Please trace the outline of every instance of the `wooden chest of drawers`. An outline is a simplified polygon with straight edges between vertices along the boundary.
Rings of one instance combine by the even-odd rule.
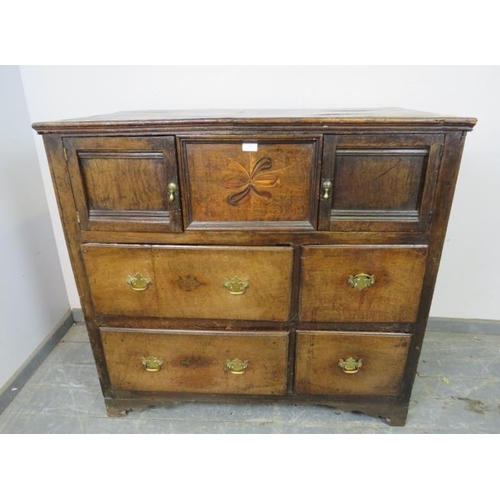
[[[397,109],[388,110],[165,112],[127,113],[34,125],[44,140],[70,255],[108,412],[110,416],[168,401],[266,401],[321,404],[383,417],[392,425],[404,425],[426,325],[466,132],[472,129],[476,119],[447,117]]]

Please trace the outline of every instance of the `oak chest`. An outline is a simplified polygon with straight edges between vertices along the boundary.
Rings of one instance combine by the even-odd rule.
[[[133,409],[169,401],[266,401],[321,404],[383,417],[392,425],[404,425],[429,311],[466,132],[473,128],[476,119],[448,117],[398,109],[377,110],[142,112],[33,124],[44,140],[69,251],[108,412],[115,416]]]

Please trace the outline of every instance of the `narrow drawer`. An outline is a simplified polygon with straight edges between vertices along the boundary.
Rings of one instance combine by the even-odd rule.
[[[182,393],[252,394],[268,395],[284,394],[286,387],[288,340],[288,332],[238,332],[146,331],[102,328],[101,332],[106,361],[112,386],[115,390],[132,391],[152,391]]]
[[[417,316],[424,276],[428,247],[422,246],[305,246],[302,255],[302,277],[300,311],[300,320],[306,322],[414,322]]]
[[[295,389],[297,393],[316,394],[394,396],[399,393],[411,339],[410,334],[392,334],[310,331],[297,331]]]
[[[318,137],[302,138],[278,137],[272,138],[255,135],[229,138],[214,137],[194,138],[182,138],[181,143],[185,195],[186,229],[222,228],[227,229],[311,229],[316,227],[318,205],[317,198],[317,179],[319,174],[317,164]]]

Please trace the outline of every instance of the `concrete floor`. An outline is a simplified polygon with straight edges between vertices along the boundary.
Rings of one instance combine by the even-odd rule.
[[[347,413],[320,406],[269,405],[240,405],[197,403],[176,404],[170,407],[133,412],[122,418],[107,418],[85,327],[77,323],[65,336],[0,417],[0,434],[97,433],[212,433],[287,433],[355,433],[396,434],[415,433],[500,433],[500,335],[488,334],[438,333],[428,332],[424,343],[406,427],[389,427],[383,420],[364,415]]]

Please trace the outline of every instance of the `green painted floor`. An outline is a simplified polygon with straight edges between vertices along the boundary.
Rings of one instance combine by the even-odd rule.
[[[259,433],[316,433],[374,434],[439,433],[500,433],[500,335],[427,332],[419,365],[406,427],[391,427],[382,420],[364,415],[347,413],[324,407],[317,406],[186,403],[132,413],[123,418],[107,418],[85,326],[77,323],[65,336],[0,417],[0,434],[86,433],[90,434],[107,433],[191,433]]]

